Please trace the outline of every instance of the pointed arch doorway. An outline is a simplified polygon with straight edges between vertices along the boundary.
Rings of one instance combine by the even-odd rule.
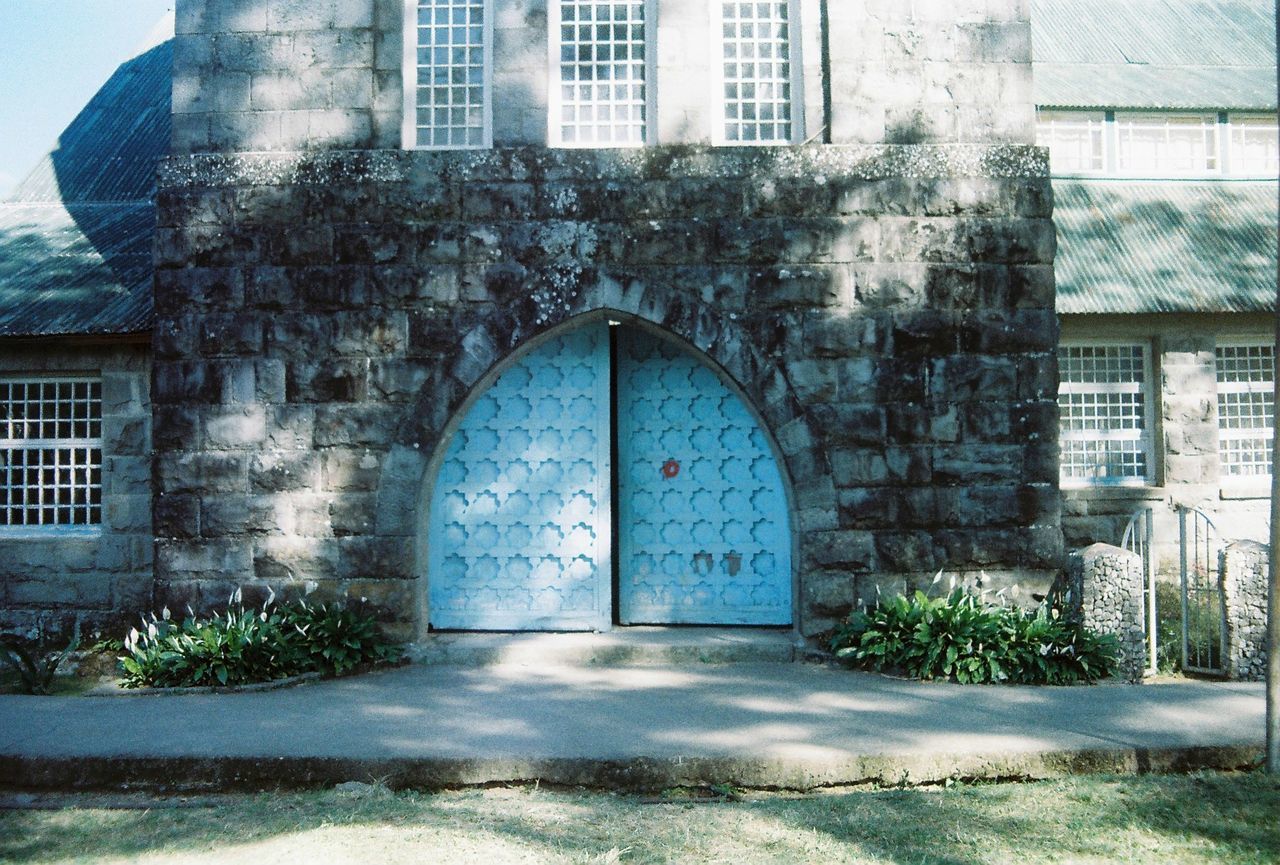
[[[644,330],[596,321],[549,339],[510,365],[470,407],[448,444],[432,492],[428,529],[429,623],[437,630],[604,630],[616,624],[790,625],[792,621],[791,535],[783,478],[766,434],[745,403],[711,367],[675,343]]]

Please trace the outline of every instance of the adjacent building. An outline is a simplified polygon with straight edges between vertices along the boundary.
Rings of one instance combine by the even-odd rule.
[[[1037,0],[1032,6],[1038,141],[1050,150],[1055,198],[1057,307],[1062,322],[1060,407],[1064,530],[1068,546],[1120,542],[1132,513],[1149,506],[1156,514],[1156,542],[1164,550],[1165,566],[1177,569],[1175,506],[1200,507],[1215,518],[1222,537],[1267,540],[1273,418],[1278,153],[1274,4],[1257,0],[1193,4],[1162,0],[1117,4],[1094,0]]]
[[[132,621],[152,603],[153,574],[151,405],[150,400],[155,171],[169,144],[172,43],[167,40],[121,65],[60,137],[51,152],[0,206],[0,626],[24,633],[68,630],[77,618],[92,626]]]

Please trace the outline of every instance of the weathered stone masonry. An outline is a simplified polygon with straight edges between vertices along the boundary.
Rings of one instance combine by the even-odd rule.
[[[221,604],[235,585],[288,590],[310,581],[321,596],[367,598],[407,637],[423,626],[425,493],[443,429],[481,378],[540,332],[598,310],[651,322],[694,345],[720,364],[760,412],[784,454],[799,544],[800,628],[816,634],[879,584],[894,589],[930,580],[938,567],[1048,584],[1062,557],[1056,462],[1056,321],[1053,312],[1051,196],[1043,151],[1018,145],[817,146],[780,151],[666,147],[624,152],[509,149],[464,153],[376,151],[174,157],[162,169],[158,230],[154,383],[156,590],[169,606]]]

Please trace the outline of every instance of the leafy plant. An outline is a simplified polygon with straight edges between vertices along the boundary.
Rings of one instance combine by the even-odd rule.
[[[359,665],[392,661],[399,657],[399,649],[382,637],[372,617],[339,607],[309,606],[301,602],[273,608],[271,600],[259,611],[244,608],[234,594],[225,613],[204,619],[191,614],[181,621],[173,621],[167,609],[158,617],[153,614],[141,630],[132,629],[124,642],[124,654],[120,659],[124,687],[175,687],[250,684],[313,672],[331,675],[344,674]]]
[[[1181,655],[1182,632],[1181,627],[1181,595],[1180,586],[1176,583],[1162,580],[1156,582],[1157,656],[1157,668],[1160,673],[1169,674],[1180,673],[1182,668]]]
[[[16,671],[20,688],[23,693],[37,695],[49,694],[53,680],[61,663],[78,648],[80,641],[80,629],[78,621],[74,627],[72,638],[63,650],[48,651],[41,645],[28,646],[15,637],[7,636],[0,640],[0,659]]]
[[[301,601],[282,609],[282,615],[285,626],[294,628],[300,636],[299,645],[306,654],[311,668],[332,675],[341,675],[358,666],[391,662],[400,658],[400,649],[382,638],[372,617],[338,606],[310,606]]]
[[[962,683],[1009,682],[1014,683],[1065,684],[1105,677],[1115,670],[1118,644],[1114,636],[1100,636],[1059,618],[1056,611],[1044,606],[1031,613],[989,602],[959,586],[943,597],[931,598],[919,590],[910,596],[897,596],[867,611],[856,612],[832,633],[830,645],[837,657],[849,663],[877,671],[889,671],[920,679],[945,679]]]
[[[1014,610],[1008,610],[1011,627],[1008,633],[1007,649],[1009,657],[1010,681],[1025,684],[1065,685],[1107,677],[1114,672],[1117,664],[1119,645],[1115,635],[1100,635],[1058,616],[1058,610],[1042,605],[1033,613]]]

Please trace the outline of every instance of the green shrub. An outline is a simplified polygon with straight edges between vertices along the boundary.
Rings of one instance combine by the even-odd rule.
[[[125,640],[121,666],[124,687],[179,687],[220,685],[227,686],[269,681],[312,672],[338,676],[359,665],[392,661],[399,657],[399,649],[382,636],[371,616],[338,607],[309,606],[301,602],[275,607],[269,602],[259,611],[244,608],[234,595],[226,613],[204,619],[190,614],[180,622],[171,620],[167,608],[159,618],[153,614],[141,631],[133,629]]]
[[[77,621],[70,642],[63,650],[49,651],[42,640],[32,646],[13,636],[0,637],[0,661],[13,668],[18,676],[17,683],[22,693],[34,695],[45,695],[50,693],[57,670],[61,663],[78,648],[81,639],[79,623]]]
[[[1162,674],[1175,674],[1182,671],[1182,614],[1180,585],[1176,582],[1158,580],[1156,586],[1157,652],[1157,669]]]
[[[285,625],[295,630],[310,668],[328,675],[341,675],[358,666],[391,662],[400,659],[400,650],[381,636],[373,618],[347,608],[323,605],[309,606],[302,601],[282,608]]]
[[[922,679],[945,679],[962,683],[1003,682],[1037,684],[1066,684],[1103,678],[1115,671],[1118,641],[1112,636],[1099,636],[1058,617],[1057,612],[1043,606],[1033,613],[988,602],[959,586],[943,597],[930,598],[919,590],[909,597],[900,595],[865,612],[856,612],[832,633],[830,645],[838,658],[855,666]]]

